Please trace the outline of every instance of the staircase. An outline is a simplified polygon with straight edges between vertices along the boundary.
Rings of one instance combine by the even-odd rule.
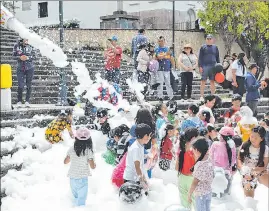
[[[33,82],[31,104],[56,104],[58,100],[59,92],[59,85],[60,77],[58,73],[60,68],[55,67],[51,61],[37,53],[37,58],[34,63],[35,63],[35,72]],[[12,67],[13,80],[12,95],[12,103],[17,103],[17,85],[18,85],[16,73],[16,61],[12,57],[12,50],[15,43],[18,38],[18,35],[12,32],[5,30],[1,29],[1,63],[9,63]],[[68,61],[73,61],[76,59],[80,62],[85,63],[92,77],[98,72],[103,72],[104,68],[104,63],[103,52],[93,51],[80,51],[78,52],[65,52],[68,57]],[[131,77],[133,69],[133,66],[129,64],[125,61],[122,61],[121,70],[121,86],[124,92],[124,98],[129,98],[132,94],[128,91],[128,87],[126,83],[126,79]],[[71,65],[69,65],[63,69],[66,71],[67,78],[66,76],[68,90],[67,95],[70,98],[74,98],[74,87],[77,85],[76,78],[72,71]],[[193,89],[193,96],[196,100],[200,98],[200,82],[195,78]],[[225,90],[218,86],[217,89],[217,94],[225,98],[229,97],[229,91]],[[156,100],[156,97],[150,96],[147,100]],[[209,93],[209,86],[207,86],[204,93]],[[176,95],[174,99],[179,100],[179,95]],[[166,90],[163,95],[167,96]]]

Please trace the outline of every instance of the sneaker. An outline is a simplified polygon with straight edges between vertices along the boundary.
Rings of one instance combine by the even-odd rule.
[[[158,98],[159,102],[163,102],[164,101],[163,98],[159,98],[159,100]]]
[[[29,102],[25,102],[25,106],[26,108],[30,108],[30,106]]]
[[[21,108],[22,106],[22,102],[18,102],[17,105],[18,108]]]
[[[204,101],[204,97],[201,96],[200,99],[200,101]]]

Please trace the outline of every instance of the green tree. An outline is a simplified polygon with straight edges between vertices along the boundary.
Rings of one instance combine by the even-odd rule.
[[[1,2],[3,5],[4,6],[11,12],[14,14],[15,13],[15,9],[20,8],[16,6],[15,5],[15,1],[1,1]]]
[[[225,0],[223,1],[211,1],[203,2],[204,10],[199,10],[198,15],[201,20],[201,24],[207,33],[217,33],[223,40],[225,44],[225,49],[227,54],[231,54],[232,43],[236,41],[244,52],[245,52],[248,58],[253,58],[256,63],[260,66],[261,74],[262,75],[268,61],[268,54],[269,48],[268,44],[269,34],[269,3],[265,1],[237,1]]]

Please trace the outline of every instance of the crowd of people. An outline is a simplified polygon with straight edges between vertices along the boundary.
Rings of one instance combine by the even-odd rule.
[[[71,138],[75,138],[74,145],[70,148],[64,161],[65,165],[71,162],[68,174],[75,205],[80,206],[85,204],[87,198],[88,178],[91,174],[90,168],[95,169],[97,165],[94,158],[94,151],[91,136],[90,129],[99,130],[107,137],[107,149],[102,155],[106,165],[113,165],[114,169],[111,176],[111,183],[117,187],[122,200],[128,203],[135,203],[144,195],[150,195],[150,185],[149,180],[155,175],[151,172],[158,167],[161,171],[176,170],[178,179],[179,198],[181,205],[187,209],[194,207],[198,211],[209,211],[212,197],[220,198],[230,194],[233,186],[233,177],[236,172],[241,174],[244,193],[246,197],[254,197],[256,187],[261,183],[268,187],[269,127],[269,112],[264,117],[260,122],[255,118],[251,109],[247,106],[242,106],[242,96],[236,93],[232,99],[232,106],[224,112],[225,125],[220,128],[216,128],[214,108],[217,96],[213,95],[206,96],[203,105],[190,104],[186,115],[183,119],[179,117],[176,102],[170,101],[166,103],[162,102],[151,108],[140,106],[131,128],[124,124],[112,129],[109,123],[109,109],[98,108],[94,125],[87,125],[81,126],[73,133],[71,128],[72,120],[72,110],[64,111],[53,121],[49,124],[45,134],[46,140],[53,144],[63,141],[61,134],[63,130],[68,129]],[[221,176],[227,180],[226,188],[220,193],[215,193],[212,188],[212,184],[216,175]]]
[[[210,90],[212,95],[216,93],[215,78],[217,73],[221,72],[225,75],[222,83],[218,82],[223,88],[233,90],[233,94],[239,94],[243,97],[246,92],[246,102],[256,116],[257,112],[258,101],[260,97],[260,91],[264,89],[264,93],[268,89],[266,80],[260,81],[257,80],[257,75],[259,71],[259,67],[255,63],[249,64],[246,57],[245,53],[225,55],[223,62],[220,61],[220,54],[218,48],[214,43],[215,39],[211,34],[208,34],[204,45],[202,45],[199,51],[199,56],[195,53],[192,45],[188,43],[184,45],[182,51],[176,60],[172,47],[168,47],[164,36],[159,37],[156,44],[148,40],[144,29],[140,29],[137,35],[133,38],[131,52],[134,63],[134,67],[133,78],[145,86],[143,93],[146,98],[149,93],[153,94],[157,91],[158,100],[164,101],[164,84],[166,87],[166,91],[168,96],[168,100],[174,99],[174,93],[180,93],[181,99],[186,100],[192,99],[192,91],[194,74],[200,74],[201,78],[200,95],[200,100],[204,100],[204,91],[207,80],[210,80]],[[118,45],[118,37],[114,36],[108,40],[107,48],[105,52],[106,64],[106,79],[115,83],[119,82],[120,78],[120,62],[122,55],[122,48]],[[180,86],[176,83],[181,80]]]

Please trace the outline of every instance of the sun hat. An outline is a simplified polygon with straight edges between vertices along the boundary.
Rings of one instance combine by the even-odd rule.
[[[75,137],[80,140],[87,140],[91,137],[90,132],[90,130],[84,127],[81,127],[77,129],[75,135],[76,133]]]
[[[219,132],[220,135],[227,136],[234,136],[235,135],[234,130],[232,127],[229,127],[225,126],[224,128],[223,126]]]
[[[190,43],[186,44],[185,44],[183,48],[189,48],[193,49]]]

